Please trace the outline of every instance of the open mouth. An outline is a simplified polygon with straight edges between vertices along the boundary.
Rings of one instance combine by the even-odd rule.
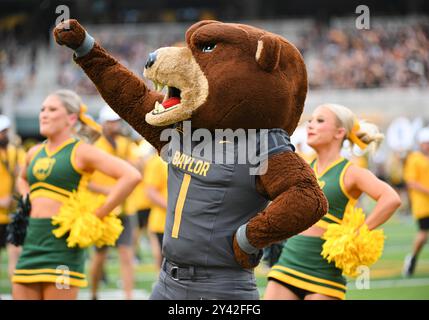
[[[162,114],[163,113],[176,109],[180,106],[181,102],[181,90],[175,87],[173,87],[167,86],[167,91],[162,102],[163,103],[155,102],[154,108],[151,113],[154,115]],[[156,91],[160,92],[164,92],[163,91],[166,86],[165,84],[162,84],[154,81],[154,86]]]

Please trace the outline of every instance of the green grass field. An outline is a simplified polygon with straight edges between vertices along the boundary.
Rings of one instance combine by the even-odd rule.
[[[347,299],[367,300],[384,299],[429,299],[429,245],[424,248],[419,259],[415,275],[411,278],[404,279],[401,275],[403,260],[406,255],[411,249],[416,227],[411,217],[404,217],[396,215],[383,227],[387,236],[383,256],[370,270],[369,289],[358,289],[354,279],[349,279],[348,286]],[[152,286],[158,276],[152,260],[147,241],[142,241],[142,263],[136,265],[136,273],[135,298],[144,300],[150,294]],[[108,279],[107,284],[101,284],[100,299],[122,299],[123,295],[120,289],[119,268],[116,250],[112,249],[109,254],[109,259],[106,267]],[[10,299],[10,284],[7,278],[6,267],[6,254],[4,250],[1,254],[0,285],[0,293],[3,299]],[[258,286],[262,297],[266,286],[265,275],[269,269],[262,264],[256,270]],[[89,299],[89,289],[81,289],[80,299]]]

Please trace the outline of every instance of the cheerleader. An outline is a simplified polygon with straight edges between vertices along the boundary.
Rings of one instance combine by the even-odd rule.
[[[322,255],[322,247],[325,241],[322,237],[330,224],[341,224],[346,211],[354,206],[363,192],[377,202],[371,214],[367,217],[365,222],[369,230],[373,230],[388,220],[401,203],[399,196],[389,185],[380,180],[368,170],[353,164],[340,155],[344,140],[349,140],[352,145],[356,144],[362,149],[367,149],[369,144],[373,143],[377,145],[382,141],[383,136],[375,125],[368,123],[359,123],[354,114],[348,109],[342,106],[333,104],[325,104],[316,108],[307,126],[307,142],[316,152],[316,159],[310,163],[329,204],[329,211],[320,221],[300,234],[287,240],[278,263],[274,265],[268,275],[268,283],[264,299],[305,299],[309,300],[344,299],[346,291],[346,281],[342,274],[343,270],[339,269],[333,261],[329,263]]]
[[[52,218],[58,214],[61,208],[72,195],[74,191],[86,188],[87,180],[95,169],[118,180],[102,205],[95,210],[94,214],[100,218],[105,217],[127,197],[140,180],[140,173],[124,161],[116,158],[82,141],[78,137],[85,137],[93,141],[99,136],[99,126],[85,114],[86,108],[77,94],[69,90],[59,90],[44,99],[39,117],[40,133],[46,140],[30,149],[27,155],[26,163],[18,181],[20,192],[24,195],[29,194],[31,202],[30,217],[22,252],[18,261],[12,280],[13,284],[12,293],[14,299],[35,299],[39,300],[58,299],[76,299],[79,288],[88,285],[84,272],[84,249],[77,247],[68,247],[66,239],[67,235],[57,238],[53,233]]]

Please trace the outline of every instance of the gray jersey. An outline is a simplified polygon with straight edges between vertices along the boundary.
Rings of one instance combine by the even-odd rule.
[[[252,175],[248,172],[255,163],[218,163],[214,161],[206,161],[206,157],[198,158],[189,150],[184,150],[182,135],[173,135],[169,144],[168,155],[168,205],[162,252],[167,259],[179,265],[188,265],[208,267],[240,267],[234,258],[232,243],[234,234],[238,228],[264,209],[269,201],[256,191],[256,175]],[[281,129],[270,129],[267,135],[268,146],[264,149],[267,155],[294,150],[287,133]],[[239,147],[239,142],[223,141],[219,140],[214,143],[233,144],[223,150],[224,156],[229,152],[236,152]],[[192,142],[190,150],[197,148],[197,143]],[[258,156],[262,156],[263,151],[258,149]],[[212,150],[214,159],[214,153],[220,151]]]

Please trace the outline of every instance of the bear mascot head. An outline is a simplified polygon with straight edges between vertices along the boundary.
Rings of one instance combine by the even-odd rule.
[[[283,128],[291,135],[296,127],[302,112],[307,91],[307,81],[305,65],[299,52],[293,45],[279,36],[247,25],[229,24],[213,21],[202,21],[192,26],[186,33],[186,41],[187,47],[177,48],[172,47],[162,48],[151,54],[145,68],[144,75],[155,83],[169,88],[164,107],[146,114],[146,122],[155,126],[172,124],[188,119],[192,119],[192,127],[214,129],[223,128]]]
[[[307,90],[307,78],[305,65],[299,51],[290,43],[280,36],[251,26],[213,21],[201,21],[191,26],[186,33],[186,46],[161,48],[150,54],[146,60],[144,76],[153,82],[155,90],[150,90],[143,80],[131,72],[102,48],[75,19],[58,24],[54,31],[56,42],[74,50],[74,59],[93,82],[105,101],[159,151],[169,143],[160,138],[163,130],[178,127],[184,120],[191,120],[193,128],[204,128],[211,132],[217,129],[264,129],[268,130],[267,170],[262,174],[252,176],[238,164],[206,163],[187,154],[177,153],[177,157],[169,164],[168,182],[169,186],[167,216],[163,245],[163,269],[168,277],[160,277],[151,298],[173,298],[177,299],[207,297],[197,294],[194,285],[208,285],[204,280],[198,281],[205,274],[217,275],[226,282],[214,291],[210,298],[224,299],[257,298],[256,285],[249,273],[260,261],[262,249],[299,233],[316,223],[327,212],[327,202],[309,165],[295,153],[289,137],[295,129],[302,113]],[[172,295],[168,295],[162,288],[176,286],[181,279],[193,281],[182,284],[197,296],[190,294],[185,297],[183,291],[172,289]],[[239,281],[243,291],[239,294],[229,286],[232,281]],[[202,170],[196,170],[196,163],[201,163]]]

